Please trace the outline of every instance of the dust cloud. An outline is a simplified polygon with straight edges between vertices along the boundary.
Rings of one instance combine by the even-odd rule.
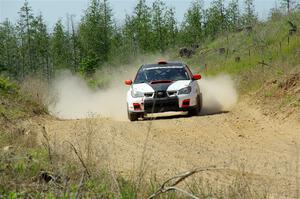
[[[198,82],[203,95],[203,105],[202,114],[213,114],[231,110],[235,105],[237,103],[238,97],[237,91],[234,82],[229,75],[217,75],[219,76],[211,77],[204,78]]]
[[[81,77],[74,75],[69,72],[64,72],[57,77],[53,86],[53,90],[56,94],[57,98],[56,102],[50,105],[49,109],[51,114],[63,119],[79,119],[88,117],[92,116],[109,117],[118,120],[124,120],[127,118],[126,107],[126,93],[128,88],[124,84],[124,79],[116,76],[112,76],[112,80],[109,86],[105,89],[99,89],[95,90],[90,88],[87,84]]]

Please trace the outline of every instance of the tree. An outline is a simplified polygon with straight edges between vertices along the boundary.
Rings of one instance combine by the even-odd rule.
[[[286,9],[288,13],[290,12],[291,4],[291,0],[281,0],[281,6],[285,9]]]
[[[48,79],[49,81],[50,79],[52,74],[52,70],[50,66],[50,47],[49,49],[50,41],[50,37],[47,31],[47,27],[44,22],[41,14],[40,15],[35,18],[34,18],[32,26],[33,28],[33,38],[34,58],[34,65],[33,72],[37,73],[38,72],[42,72],[42,75]]]
[[[210,8],[207,9],[205,13],[205,34],[207,37],[211,37],[214,38],[218,33],[222,32],[222,33],[226,30],[227,24],[227,19],[225,14],[224,1],[222,0],[214,0],[211,5]]]
[[[104,59],[104,61],[108,61],[108,57],[110,49],[111,42],[113,30],[112,10],[109,5],[107,0],[103,0],[103,3],[100,4],[100,12],[102,17],[101,21],[102,20],[103,35],[104,35],[102,39],[103,45]]]
[[[146,52],[154,49],[152,48],[151,27],[151,16],[150,9],[146,4],[146,0],[139,0],[134,10],[133,22],[134,24],[135,29],[135,33],[134,37],[136,38],[138,46],[141,50]]]
[[[76,72],[78,72],[79,68],[80,53],[79,44],[79,36],[74,23],[74,15],[69,16],[69,15],[67,16],[68,22],[68,29],[67,36],[69,41],[68,43],[71,50],[71,65],[72,65],[71,69]]]
[[[203,2],[200,0],[195,0],[190,7],[184,17],[184,21],[182,25],[182,33],[181,37],[183,42],[190,44],[196,43],[201,41],[204,36],[204,30],[203,23],[204,19]]]
[[[254,0],[245,0],[244,3],[245,7],[244,9],[245,11],[243,17],[243,24],[246,26],[252,25],[257,21],[257,17],[255,13],[254,2]]]
[[[28,0],[25,0],[24,4],[21,8],[19,13],[20,17],[17,27],[18,34],[18,38],[20,43],[20,48],[19,48],[22,60],[22,64],[21,77],[24,78],[29,72],[33,71],[34,66],[33,65],[33,55],[34,49],[32,44],[33,36],[32,32],[33,32],[32,28],[32,24],[34,19],[34,17],[32,13],[32,10],[27,1]]]
[[[227,26],[227,30],[231,31],[235,31],[240,25],[240,15],[239,4],[239,0],[231,0],[228,5],[227,9],[226,10]]]
[[[173,8],[169,8],[166,12],[164,17],[165,19],[167,34],[167,38],[166,43],[167,41],[167,46],[168,48],[173,47],[175,46],[178,32],[177,23],[175,17],[175,10]]]
[[[79,37],[81,50],[83,57],[88,57],[88,63],[94,63],[97,65],[93,67],[99,68],[104,62],[108,61],[109,52],[110,52],[111,39],[113,28],[112,14],[109,6],[107,0],[102,1],[98,0],[92,0],[90,5],[85,14],[81,22],[79,30]],[[84,68],[88,65],[84,64]],[[92,69],[87,71],[93,71]],[[86,59],[84,62],[87,63]]]
[[[5,20],[0,26],[0,73],[3,72],[16,78],[18,78],[19,73],[20,65],[19,66],[20,58],[18,52],[18,44],[16,31],[14,26],[7,20]]]
[[[61,20],[59,20],[55,25],[53,31],[51,41],[51,52],[53,65],[55,70],[60,69],[65,69],[70,67],[70,51],[68,37],[64,27],[62,24]]]
[[[166,7],[164,3],[160,0],[156,0],[153,4],[152,9],[152,19],[153,33],[153,37],[154,49],[158,49],[162,52],[165,51],[167,44],[167,30],[165,18]]]
[[[132,51],[134,55],[135,54],[136,54],[139,48],[139,47],[136,30],[135,27],[134,17],[132,16],[126,15],[125,20],[125,22],[122,28],[121,29],[123,30],[121,30],[123,38],[123,46],[121,46],[128,50],[124,52],[127,53]]]

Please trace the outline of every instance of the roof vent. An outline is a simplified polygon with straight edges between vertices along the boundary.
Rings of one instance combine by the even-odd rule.
[[[158,64],[167,64],[167,61],[163,60],[160,60],[159,59]]]

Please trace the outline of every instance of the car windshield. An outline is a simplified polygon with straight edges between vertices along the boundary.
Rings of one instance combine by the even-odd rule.
[[[139,71],[134,82],[135,83],[141,83],[158,81],[162,81],[166,80],[169,81],[188,80],[190,79],[189,75],[184,66],[165,66],[161,67],[155,67],[143,68],[140,70]]]

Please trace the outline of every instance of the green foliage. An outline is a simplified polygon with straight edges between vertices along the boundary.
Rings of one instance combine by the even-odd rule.
[[[257,21],[257,17],[255,13],[254,0],[244,0],[245,8],[245,12],[242,19],[243,20],[243,24],[246,26],[251,26]]]
[[[8,196],[9,199],[17,199],[18,197],[17,198],[17,193],[15,192],[10,192]]]
[[[118,180],[119,186],[120,186],[121,198],[124,199],[130,199],[135,198],[137,197],[136,192],[136,186],[135,188],[134,183],[130,183],[130,182],[125,180],[125,179],[120,177]]]
[[[98,59],[94,57],[86,57],[82,59],[80,65],[80,71],[83,76],[85,76],[89,77],[95,73],[96,72]]]
[[[228,5],[227,9],[225,10],[227,19],[226,28],[226,30],[231,32],[236,30],[240,27],[241,23],[241,19],[240,21],[241,16],[239,8],[239,0],[231,0]]]
[[[2,90],[2,94],[4,92],[8,93],[6,92],[15,92],[17,91],[17,87],[16,84],[11,82],[8,78],[2,77],[0,75],[0,93]]]
[[[138,2],[134,10],[134,14],[132,18],[133,23],[133,27],[132,32],[133,30],[134,41],[139,49],[143,51],[147,51],[151,50],[151,39],[152,41],[151,34],[151,16],[150,9],[146,3],[146,0],[138,0]]]
[[[65,27],[62,24],[61,20],[59,20],[55,25],[52,35],[51,42],[51,47],[50,47],[52,58],[53,65],[56,70],[71,68],[70,58],[71,54],[69,46],[69,41],[68,37],[69,37],[68,33],[65,31]]]
[[[24,95],[24,96],[20,94],[20,90],[16,83],[12,82],[9,78],[1,77],[0,75],[0,123],[3,116],[4,117],[8,120],[11,121],[22,118],[26,116],[31,116],[39,114],[43,114],[47,113],[47,110],[45,106],[35,101],[29,96]],[[2,129],[0,124],[0,131]]]
[[[211,6],[206,12],[206,18],[207,18],[205,23],[206,25],[206,35],[213,38],[219,33],[224,33],[224,32],[226,28],[226,19],[227,21],[225,14],[224,1],[222,0],[214,0],[211,5]]]
[[[183,26],[181,34],[181,39],[182,39],[184,43],[191,44],[197,43],[201,41],[203,41],[202,40],[204,36],[204,27],[203,20],[204,16],[203,1],[198,0],[193,2],[191,6],[188,10],[185,15],[183,24],[181,25]]]
[[[85,71],[87,75],[94,73],[96,69],[100,67],[100,65],[107,61],[108,61],[109,53],[111,48],[111,44],[113,28],[112,15],[112,11],[107,0],[102,1],[98,0],[92,0],[90,5],[85,14],[80,25],[79,30],[79,37],[80,45],[83,56],[80,68]]]
[[[20,68],[18,64],[20,61],[17,50],[18,48],[18,44],[16,32],[15,28],[12,23],[11,23],[7,20],[0,25],[0,73],[5,73],[12,76],[16,76],[19,74],[19,70]]]

